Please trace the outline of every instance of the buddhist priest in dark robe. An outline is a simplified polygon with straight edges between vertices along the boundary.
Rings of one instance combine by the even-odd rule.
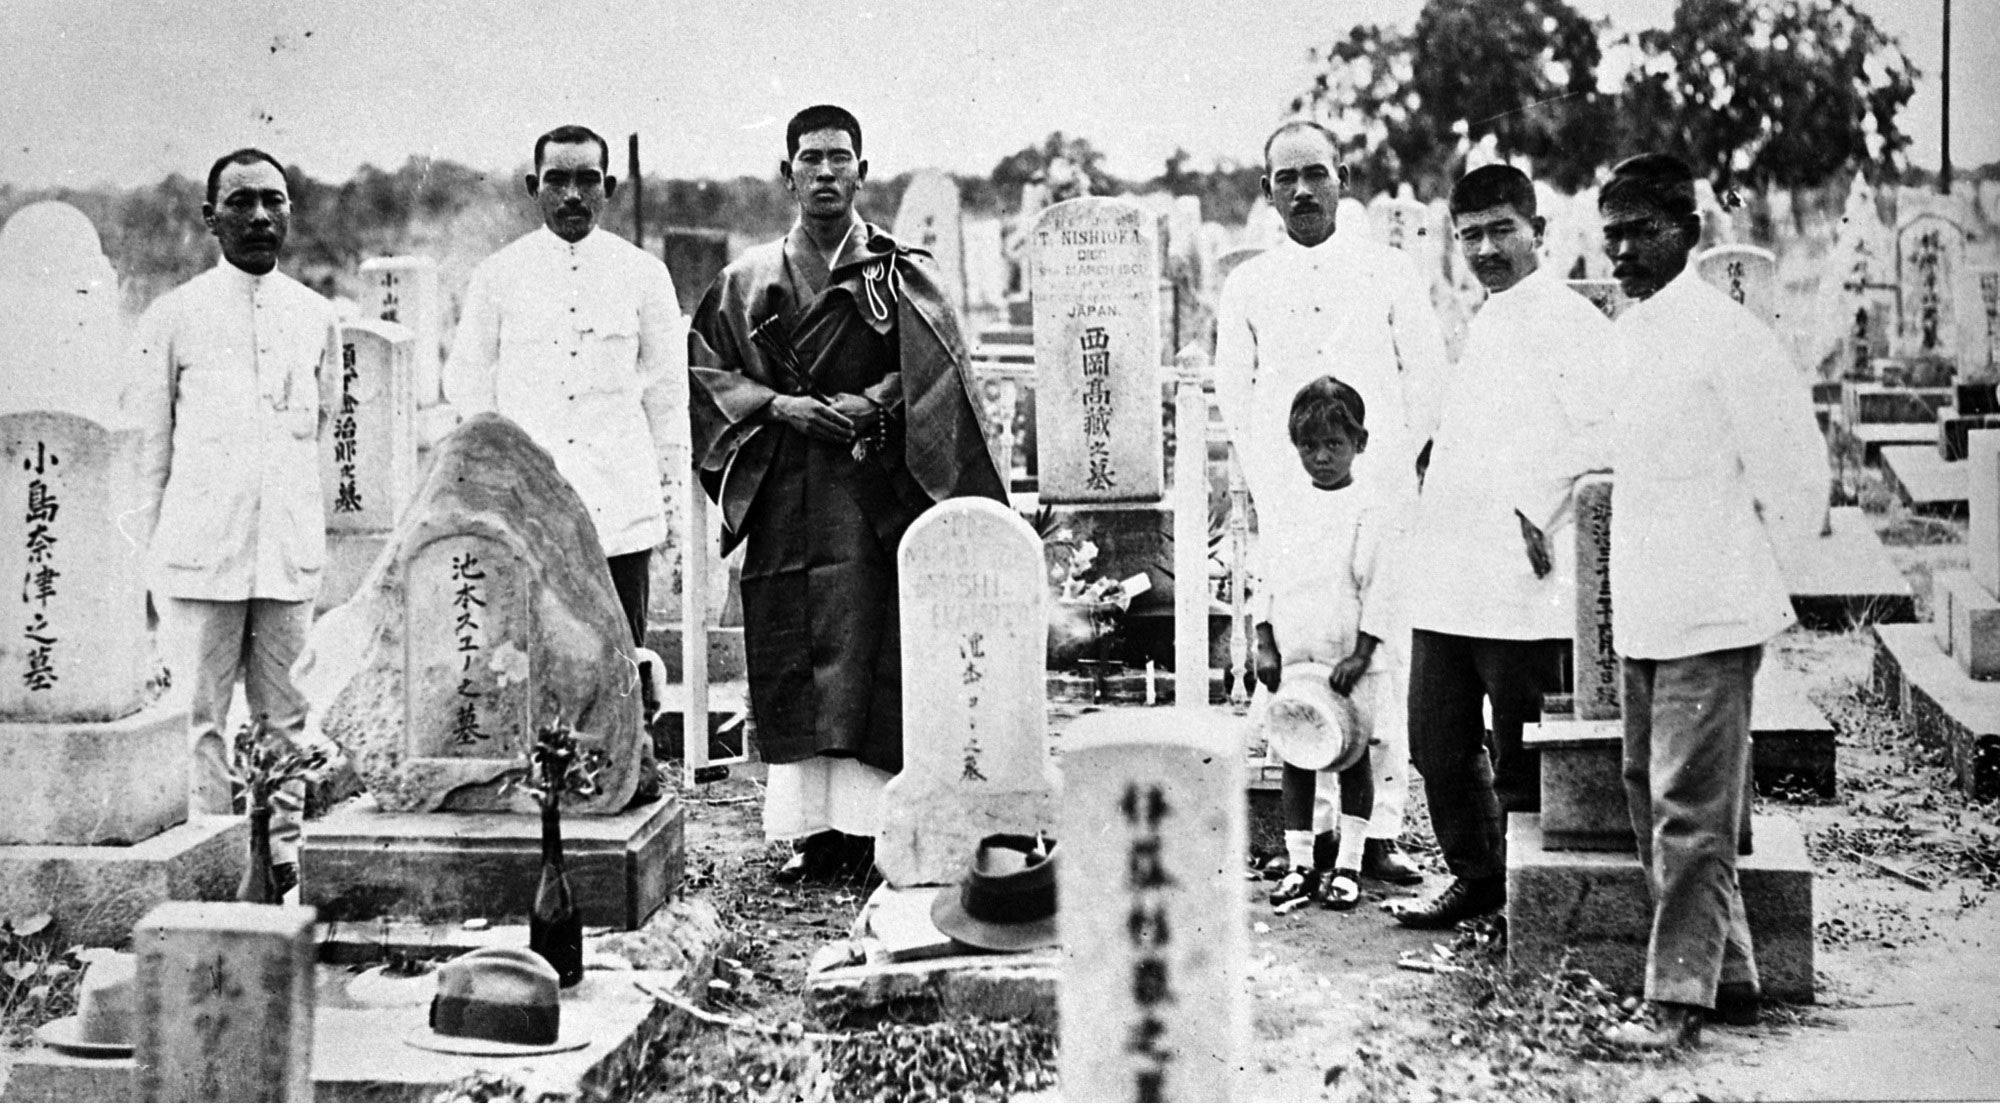
[[[690,341],[692,439],[704,486],[722,509],[724,554],[744,546],[741,578],[751,710],[762,758],[770,765],[763,821],[767,838],[793,840],[794,853],[775,876],[781,881],[865,873],[878,823],[880,789],[901,768],[903,747],[897,549],[905,530],[932,503],[958,495],[1007,499],[968,379],[965,341],[928,253],[904,246],[858,217],[853,205],[866,177],[860,125],[842,108],[808,107],[790,122],[781,174],[800,211],[786,238],[744,252],[708,290],[694,316]]]

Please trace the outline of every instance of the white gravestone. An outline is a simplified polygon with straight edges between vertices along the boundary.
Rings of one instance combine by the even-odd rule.
[[[88,218],[68,204],[51,201],[23,206],[0,231],[0,349],[0,411],[60,410],[83,415],[105,425],[117,424],[121,391],[127,383],[125,328],[121,320],[117,279]]]
[[[428,408],[441,402],[440,359],[441,318],[438,267],[435,259],[419,256],[395,256],[366,260],[358,267],[364,288],[360,308],[363,317],[401,325],[409,330],[414,338],[412,393],[417,408]]]
[[[1200,708],[1117,709],[1079,719],[1066,734],[1058,889],[1062,968],[1059,996],[1062,1092],[1072,1102],[1232,1101],[1248,1027],[1246,900],[1241,866],[1247,849],[1240,749],[1229,739],[1227,720]]]
[[[960,878],[980,839],[990,834],[1053,831],[1057,780],[1046,737],[1046,603],[1042,542],[1015,511],[984,498],[956,498],[932,507],[907,530],[898,554],[904,699],[905,759],[902,772],[885,787],[876,862],[894,886],[949,883]]]
[[[967,283],[962,212],[957,184],[950,176],[939,171],[926,169],[913,175],[902,197],[893,227],[896,239],[905,245],[922,248],[932,255],[940,274],[940,281],[956,309],[964,312],[967,299]]]
[[[1776,302],[1777,262],[1774,253],[1758,247],[1745,245],[1723,245],[1702,252],[1696,259],[1697,273],[1706,281],[1749,309],[1773,329],[1778,325]]]
[[[378,534],[390,531],[415,492],[416,448],[411,384],[414,341],[412,332],[398,324],[366,320],[343,323],[340,329],[340,356],[331,409],[320,442],[320,469],[327,529],[330,534]]]
[[[310,908],[229,903],[168,902],[150,911],[132,930],[138,961],[136,1007],[133,1032],[136,1099],[146,1102],[310,1102],[314,1096],[310,1068],[313,1037],[316,912]]]
[[[1974,364],[1967,368],[1990,375],[2000,371],[2000,269],[1978,268],[1974,270],[1977,283],[1979,311],[1979,328],[1984,340],[1975,351]]]
[[[1612,532],[1612,479],[1604,476],[1586,476],[1574,488],[1577,605],[1573,655],[1574,671],[1574,707],[1576,718],[1586,720],[1618,719],[1621,714],[1621,667],[1613,645],[1610,567]]]
[[[138,482],[138,431],[110,430],[77,414],[36,412],[0,416],[0,517],[8,521],[7,538],[0,543],[0,683],[0,719],[111,721],[140,708],[151,668],[143,576],[143,542],[121,530],[121,520],[130,524]]]
[[[1905,356],[1934,356],[1953,359],[1976,343],[1959,341],[1960,315],[1958,290],[1965,268],[1965,232],[1956,222],[1933,212],[1924,212],[1902,222],[1897,231],[1897,278],[1901,291],[1901,322],[1898,335],[1900,352]]]
[[[1056,204],[1041,211],[1031,238],[1034,273],[1034,330],[1038,378],[1036,412],[1040,493],[1042,503],[1158,502],[1163,492],[1160,365],[1160,252],[1156,217],[1137,205],[1118,199],[1087,197]]]

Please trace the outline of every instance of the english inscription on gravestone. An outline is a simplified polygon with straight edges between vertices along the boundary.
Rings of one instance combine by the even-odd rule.
[[[1160,366],[1160,264],[1157,218],[1141,207],[1121,200],[1088,196],[1043,209],[1032,234],[1035,296],[1033,302],[1037,372],[1036,423],[1041,501],[1045,503],[1156,502],[1163,493]]]

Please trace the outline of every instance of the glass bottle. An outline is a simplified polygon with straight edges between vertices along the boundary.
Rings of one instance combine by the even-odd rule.
[[[581,919],[566,874],[562,855],[559,807],[552,796],[542,807],[542,862],[539,882],[530,915],[529,948],[546,959],[557,972],[561,986],[570,987],[583,979],[583,948]]]
[[[273,865],[270,841],[270,829],[272,810],[269,806],[253,805],[249,811],[249,853],[248,866],[238,889],[236,899],[241,902],[276,905],[282,902]]]

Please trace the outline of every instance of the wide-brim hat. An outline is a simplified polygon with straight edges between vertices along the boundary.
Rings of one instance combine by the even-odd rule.
[[[1335,692],[1328,683],[1333,668],[1321,662],[1305,661],[1285,665],[1278,690],[1266,699],[1262,720],[1263,733],[1270,746],[1289,765],[1316,771],[1341,771],[1356,763],[1366,748],[1351,699]]]
[[[1033,835],[995,834],[982,838],[960,883],[941,889],[932,904],[931,918],[938,930],[964,945],[991,952],[1018,952],[1057,944],[1055,843]]]
[[[106,1058],[133,1056],[133,1006],[136,976],[136,956],[129,953],[106,952],[97,955],[85,969],[78,987],[78,1011],[73,1015],[60,1018],[36,1028],[36,1038],[44,1045],[59,1052],[76,1056]]]
[[[438,990],[430,1005],[429,1025],[406,1034],[406,1043],[432,1052],[477,1056],[528,1056],[566,1052],[587,1046],[591,1037],[573,1027],[565,1030],[561,1021],[559,980],[556,970],[540,955],[522,948],[487,947],[460,956],[437,969]]]

